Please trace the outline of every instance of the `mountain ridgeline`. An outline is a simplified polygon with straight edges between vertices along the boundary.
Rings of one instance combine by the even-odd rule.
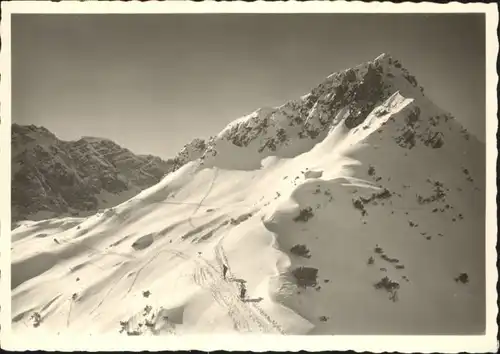
[[[107,139],[84,137],[77,141],[62,141],[44,127],[13,125],[12,124],[12,220],[35,219],[66,215],[87,215],[95,212],[99,209],[112,206],[124,201],[141,191],[159,182],[163,176],[171,170],[173,165],[172,161],[164,161],[158,157],[147,155],[137,155]]]
[[[175,160],[174,170],[193,160],[198,159],[203,167],[237,168],[244,170],[260,168],[262,160],[269,156],[278,156],[292,158],[309,150],[324,139],[341,121],[347,130],[358,129],[374,110],[379,117],[385,113],[380,106],[395,94],[413,101],[404,109],[409,111],[404,123],[392,138],[398,146],[410,149],[420,144],[433,149],[441,148],[446,142],[446,135],[458,133],[463,139],[479,146],[484,146],[454,119],[452,115],[438,107],[425,96],[424,89],[399,60],[387,54],[382,54],[374,60],[330,75],[307,95],[274,108],[264,107],[232,122],[216,136],[210,137],[208,141],[200,140],[187,145]]]

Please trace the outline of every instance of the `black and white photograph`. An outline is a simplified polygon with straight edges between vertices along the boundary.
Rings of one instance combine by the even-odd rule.
[[[100,4],[40,1],[36,10],[14,1],[2,8],[2,71],[1,121],[2,187],[2,343],[29,349],[30,338],[53,338],[49,344],[58,349],[58,338],[71,347],[71,338],[112,338],[116,348],[126,341],[161,338],[167,350],[169,339],[210,334],[212,349],[228,350],[224,337],[232,338],[240,349],[254,350],[260,339],[243,335],[274,335],[265,341],[279,343],[295,338],[293,350],[305,350],[300,343],[331,343],[322,349],[335,349],[335,337],[342,338],[346,350],[356,348],[364,336],[405,336],[407,348],[378,345],[378,350],[415,351],[422,339],[450,337],[450,343],[482,343],[480,351],[496,351],[496,136],[497,125],[496,72],[498,11],[496,5],[472,4],[437,5],[380,3],[381,8],[359,3],[349,11],[332,3],[320,11],[306,11],[308,2],[289,7],[285,2],[274,4],[273,11],[257,10],[259,3],[242,4],[242,11],[224,11],[225,3],[184,3],[186,11],[171,11],[179,2],[149,4],[138,2]],[[432,345],[429,351],[446,351]]]

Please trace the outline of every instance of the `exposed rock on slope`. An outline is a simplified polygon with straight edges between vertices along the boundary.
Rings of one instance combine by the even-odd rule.
[[[177,158],[176,169],[154,186],[112,209],[85,219],[67,219],[25,224],[13,231],[12,272],[12,303],[13,329],[21,331],[42,327],[49,331],[83,330],[94,333],[113,332],[141,335],[246,332],[292,334],[477,334],[485,330],[485,146],[427,98],[413,77],[392,57],[385,54],[372,61],[330,76],[310,94],[276,108],[264,108],[233,122],[206,143],[190,143]],[[103,270],[96,278],[96,266]]]
[[[181,167],[187,163],[197,159],[201,157],[206,149],[206,142],[202,139],[195,138],[190,143],[186,144],[176,156],[175,158],[168,160],[168,161],[173,163],[173,167],[172,171],[173,171]]]
[[[36,219],[54,216],[87,214],[95,212],[100,208],[110,207],[128,199],[144,189],[158,183],[165,174],[172,170],[172,163],[150,155],[136,155],[107,139],[85,137],[77,141],[62,141],[44,127],[12,125],[12,220]]]

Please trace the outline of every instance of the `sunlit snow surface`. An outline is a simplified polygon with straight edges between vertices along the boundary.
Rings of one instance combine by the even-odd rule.
[[[414,107],[420,108],[419,132],[429,125],[428,118],[443,113],[423,96],[416,94],[401,84],[401,89],[375,108],[362,124],[353,129],[346,129],[347,110],[338,111],[335,125],[314,143],[300,140],[290,142],[294,149],[267,155],[257,153],[252,145],[239,148],[220,142],[217,156],[187,163],[158,184],[119,205],[87,218],[67,218],[23,223],[12,232],[12,310],[13,330],[17,332],[82,333],[116,333],[144,335],[223,333],[326,334],[480,334],[485,330],[484,201],[484,145],[472,137],[464,137],[456,120],[443,121],[437,128],[443,133],[445,144],[439,148],[429,147],[419,141],[411,148],[400,147],[397,141]],[[300,267],[317,268],[315,285],[299,287],[295,269]],[[309,252],[301,256],[290,250],[297,245],[304,245]],[[374,286],[384,278],[396,287],[392,289]],[[271,108],[240,119],[244,121],[260,114],[274,114]],[[247,291],[243,300],[239,297],[242,283]],[[222,273],[223,263],[230,268],[225,279]],[[458,278],[462,272],[468,275],[465,283]]]

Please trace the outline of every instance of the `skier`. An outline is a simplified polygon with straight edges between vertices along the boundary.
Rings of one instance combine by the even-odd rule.
[[[226,279],[227,271],[228,271],[228,267],[224,264],[223,265],[223,278]]]

